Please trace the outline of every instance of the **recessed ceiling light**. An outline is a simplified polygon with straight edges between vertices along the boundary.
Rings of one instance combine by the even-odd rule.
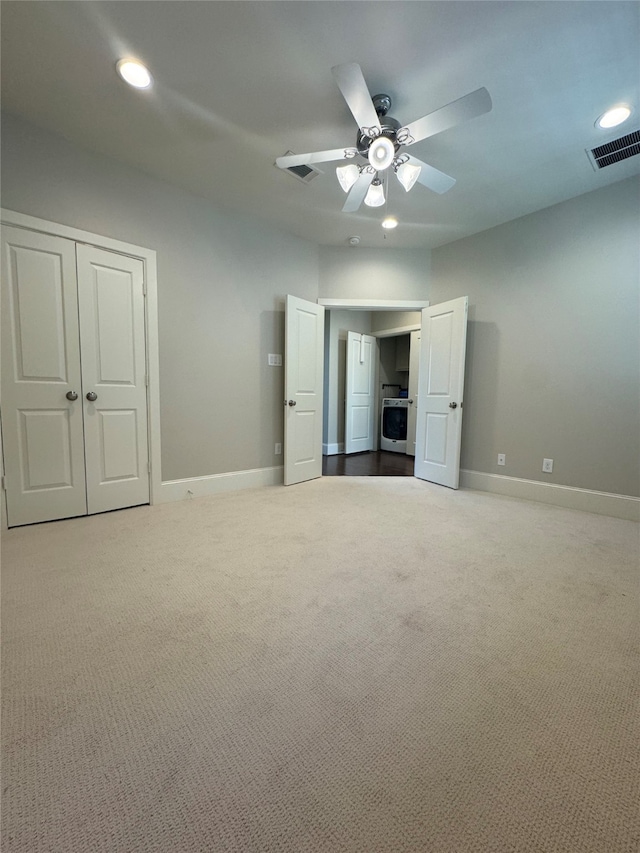
[[[387,216],[382,222],[382,227],[388,230],[395,229],[398,225],[398,219],[393,216]]]
[[[596,122],[596,126],[605,129],[614,127],[624,122],[630,116],[632,111],[630,107],[626,105],[619,105],[610,109],[600,116]]]
[[[152,76],[144,65],[137,60],[127,59],[121,59],[116,66],[117,71],[124,81],[135,88],[141,89],[145,89],[150,87],[152,83]]]

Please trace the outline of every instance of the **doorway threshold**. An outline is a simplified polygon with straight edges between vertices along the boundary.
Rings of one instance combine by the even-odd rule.
[[[381,450],[350,454],[340,454],[328,456],[323,456],[322,471],[323,476],[414,476],[414,457],[405,454],[388,451]]]

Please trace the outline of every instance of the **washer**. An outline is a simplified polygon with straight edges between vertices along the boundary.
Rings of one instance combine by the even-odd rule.
[[[402,453],[406,453],[407,439],[408,400],[399,398],[384,398],[382,401],[380,449]]]

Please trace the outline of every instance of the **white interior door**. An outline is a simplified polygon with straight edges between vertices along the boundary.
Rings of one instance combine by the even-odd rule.
[[[83,404],[80,365],[75,242],[18,228],[4,227],[2,233],[2,421],[8,524],[12,526],[87,514],[86,502],[83,427]]]
[[[291,485],[322,476],[323,373],[324,359],[324,307],[289,295],[286,299],[285,320],[285,389],[284,438],[284,484]]]
[[[374,450],[375,401],[375,377],[377,350],[377,341],[373,336],[348,331],[347,336],[346,366],[345,421],[345,454]]]
[[[143,261],[79,243],[77,250],[79,307],[83,382],[87,503],[90,514],[149,502],[148,434],[147,413],[144,288]]]
[[[453,300],[423,309],[422,318],[415,466],[415,475],[420,478],[457,489],[459,482],[460,454],[468,304],[468,297],[461,297]]]
[[[415,456],[416,440],[417,408],[417,403],[419,395],[419,373],[420,353],[421,331],[413,330],[410,336],[410,351],[409,366],[408,393],[409,401],[407,427],[407,444],[406,451],[407,455]]]

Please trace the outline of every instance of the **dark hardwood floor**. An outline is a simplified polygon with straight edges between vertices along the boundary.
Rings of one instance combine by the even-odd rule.
[[[408,455],[387,451],[371,451],[367,452],[347,455],[343,454],[327,456],[323,456],[323,465],[322,472],[323,476],[413,476],[414,470],[414,457]]]

